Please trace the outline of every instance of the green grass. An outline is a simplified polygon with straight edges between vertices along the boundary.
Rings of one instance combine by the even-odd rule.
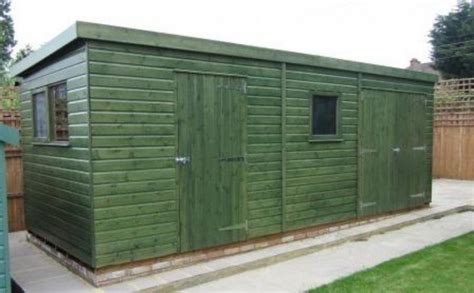
[[[362,271],[324,286],[310,290],[311,293],[341,292],[445,292],[453,293],[462,292],[474,292],[474,231],[461,236],[393,260],[388,261],[368,270]]]

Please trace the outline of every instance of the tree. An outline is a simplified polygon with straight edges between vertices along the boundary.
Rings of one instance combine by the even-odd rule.
[[[18,51],[15,56],[13,60],[12,64],[14,64],[18,62],[26,57],[34,51],[29,43],[25,47],[19,50]]]
[[[13,21],[10,15],[10,8],[11,0],[0,0],[0,62],[1,70],[5,71],[8,64],[11,59],[11,53],[13,48],[16,44],[16,39],[15,41],[14,34]]]
[[[437,17],[433,28],[430,34],[432,47],[433,45],[432,58],[436,68],[442,72],[443,77],[448,78],[453,78],[474,77],[474,6],[464,1],[459,3],[456,9],[452,12],[446,15]]]

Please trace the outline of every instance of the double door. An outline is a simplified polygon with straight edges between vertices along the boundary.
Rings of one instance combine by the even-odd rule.
[[[427,175],[425,133],[425,102],[426,96],[422,94],[374,90],[362,90],[362,96],[360,109],[359,148],[359,215],[366,216],[413,207],[424,203],[427,195]]]

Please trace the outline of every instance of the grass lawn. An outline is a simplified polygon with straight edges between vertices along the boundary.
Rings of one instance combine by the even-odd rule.
[[[373,268],[357,273],[324,286],[309,291],[312,293],[335,292],[452,292],[474,292],[474,231],[461,236],[407,255],[381,264]]]

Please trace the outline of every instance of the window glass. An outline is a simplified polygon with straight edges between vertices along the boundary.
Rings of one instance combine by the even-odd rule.
[[[66,84],[64,83],[49,87],[49,91],[52,102],[54,106],[53,113],[54,136],[56,141],[68,141],[68,122],[67,99],[67,91]]]
[[[323,96],[317,95],[313,96],[312,115],[312,135],[337,135],[337,96]]]
[[[45,92],[41,92],[33,95],[33,106],[34,128],[34,138],[46,139],[48,136],[48,115],[47,102]]]

